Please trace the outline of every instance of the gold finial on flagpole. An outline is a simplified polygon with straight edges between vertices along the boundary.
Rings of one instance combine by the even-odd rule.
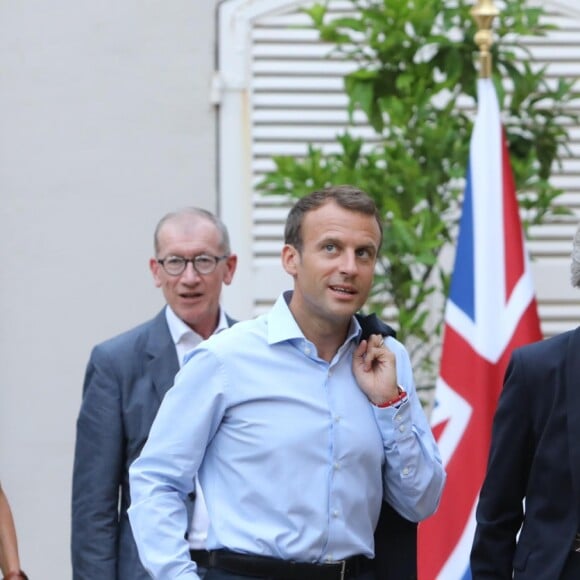
[[[474,39],[480,50],[480,69],[479,74],[480,78],[490,78],[492,69],[492,61],[490,49],[493,42],[492,29],[492,23],[494,18],[499,14],[499,10],[495,7],[494,0],[478,0],[477,5],[472,8],[470,12],[478,27],[478,31],[475,35]]]

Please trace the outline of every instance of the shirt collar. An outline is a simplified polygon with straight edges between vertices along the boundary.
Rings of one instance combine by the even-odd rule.
[[[289,290],[281,294],[268,314],[268,343],[273,344],[289,340],[298,339],[306,339],[290,310],[289,305],[293,292]],[[361,326],[353,315],[345,343],[355,339],[357,343],[361,333]]]
[[[169,330],[174,344],[177,345],[189,338],[194,338],[200,343],[203,339],[201,336],[189,327],[182,319],[178,317],[169,305],[166,305],[165,314]],[[229,327],[224,310],[221,307],[217,326],[213,333],[215,334]]]

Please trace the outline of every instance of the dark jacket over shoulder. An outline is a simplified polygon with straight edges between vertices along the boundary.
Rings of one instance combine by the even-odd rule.
[[[417,580],[417,523],[409,521],[401,516],[387,503],[383,502],[381,512],[375,534],[375,556],[374,567],[376,580]]]
[[[383,502],[374,538],[375,546],[375,553],[374,568],[376,580],[392,579],[397,580],[417,580],[417,524],[402,517],[387,503]],[[357,317],[362,329],[361,339],[365,339],[372,334],[380,334],[384,336],[396,336],[394,329],[380,320],[375,314],[364,316],[359,314]]]

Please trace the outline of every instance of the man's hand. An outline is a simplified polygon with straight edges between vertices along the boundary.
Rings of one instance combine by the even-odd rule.
[[[383,405],[389,401],[396,398],[399,394],[397,382],[395,355],[384,345],[383,337],[377,334],[372,334],[368,340],[362,340],[354,353],[353,360],[353,372],[360,388],[374,405]]]

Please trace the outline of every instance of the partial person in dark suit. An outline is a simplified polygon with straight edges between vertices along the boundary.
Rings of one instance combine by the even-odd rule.
[[[489,462],[476,513],[477,525],[471,556],[471,571],[473,580],[578,580],[580,576],[580,408],[580,327],[549,339],[522,347],[514,351],[507,369],[503,388],[494,419]],[[573,287],[580,287],[580,227],[574,238],[571,269]]]
[[[156,286],[162,289],[167,305],[151,320],[95,347],[90,356],[84,381],[82,402],[78,418],[72,493],[72,559],[74,580],[142,580],[150,579],[140,562],[127,517],[127,509],[130,503],[128,476],[128,468],[141,451],[164,395],[172,384],[186,354],[204,339],[233,323],[220,306],[222,285],[231,283],[238,259],[231,251],[227,228],[213,214],[197,208],[185,208],[161,218],[154,235],[155,257],[150,259],[150,268]],[[183,535],[188,535],[193,558],[203,567],[207,515],[200,488],[187,499],[188,518],[192,522],[189,531],[184,521]]]

